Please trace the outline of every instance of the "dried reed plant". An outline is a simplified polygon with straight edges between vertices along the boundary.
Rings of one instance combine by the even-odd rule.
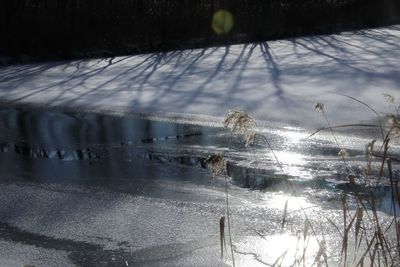
[[[254,118],[242,111],[230,110],[227,116],[224,121],[224,127],[232,131],[233,133],[238,134],[243,136],[245,141],[245,146],[247,147],[254,143],[256,136],[256,132],[257,124]]]
[[[231,221],[229,207],[228,183],[227,178],[227,164],[223,156],[219,154],[210,155],[205,161],[207,167],[212,173],[214,177],[220,176],[224,176],[225,186],[225,192],[226,210],[226,214],[228,226],[228,232],[229,236],[230,248],[232,260],[232,265],[235,267],[235,260],[234,256],[231,229]],[[223,216],[220,220],[220,231],[221,253],[221,259],[223,256],[223,247],[222,243],[225,239],[224,229],[225,227],[225,219]]]
[[[377,115],[382,136],[382,155],[379,155],[382,160],[378,180],[378,184],[383,174],[383,170],[386,162],[387,163],[392,195],[392,206],[394,213],[394,220],[384,229],[377,211],[377,200],[375,194],[371,192],[370,197],[367,201],[368,205],[364,204],[364,199],[366,192],[353,192],[356,202],[357,208],[352,216],[348,207],[346,198],[342,197],[343,221],[343,231],[339,231],[339,227],[335,226],[338,231],[342,236],[342,254],[344,261],[342,266],[348,266],[348,247],[349,233],[354,224],[355,242],[355,253],[353,261],[354,266],[363,266],[364,262],[367,258],[372,266],[398,266],[400,263],[392,255],[397,251],[400,260],[400,230],[398,226],[400,222],[397,218],[396,206],[400,206],[400,196],[397,182],[393,178],[391,163],[391,158],[389,154],[389,147],[390,139],[394,137],[400,133],[400,118],[397,107],[396,114],[390,114],[386,116],[386,128],[382,127],[381,118],[378,112],[366,103],[351,96],[343,95],[367,107]],[[371,174],[373,157],[377,155],[374,152],[374,145],[377,140],[373,140],[366,145],[365,154],[366,160],[365,177]],[[388,230],[391,225],[395,225],[397,244],[391,244],[390,238]],[[357,262],[356,259],[357,252],[360,247],[363,236],[366,244],[366,249]],[[384,94],[385,100],[390,104],[394,105],[395,99],[391,94]],[[325,109],[324,105],[316,103],[315,110],[323,113],[326,119]],[[365,226],[367,222],[373,225],[372,229]],[[339,156],[346,157],[340,148]],[[342,127],[361,126],[349,124]],[[355,185],[355,180],[350,178],[351,184]],[[367,236],[372,234],[373,238],[369,240]],[[328,127],[332,131],[332,127],[329,126],[329,122],[327,119]],[[372,217],[369,216],[369,211],[372,211]],[[319,132],[323,127],[311,135]],[[349,172],[348,177],[353,176]]]
[[[314,108],[317,112],[324,113],[325,111],[325,107],[324,103],[317,101],[314,107]]]
[[[393,114],[389,114],[386,116],[387,122],[388,133],[386,136],[392,135],[398,136],[400,132],[400,119],[399,115]]]
[[[376,140],[374,139],[366,145],[365,155],[366,157],[366,163],[365,172],[366,176],[367,176],[371,173],[372,169],[373,151]]]
[[[227,171],[227,164],[223,156],[219,154],[215,154],[208,156],[206,160],[204,162],[209,170],[210,170],[214,177],[220,176],[221,175],[225,175]]]
[[[387,103],[388,102],[390,104],[394,104],[395,100],[395,97],[393,95],[386,93],[381,94],[383,95]]]
[[[342,199],[343,226],[337,226],[331,219],[326,218],[335,228],[341,236],[342,242],[340,266],[363,266],[366,260],[370,262],[371,266],[398,266],[399,262],[392,257],[393,249],[397,250],[400,260],[400,219],[398,221],[395,208],[395,218],[385,230],[380,221],[377,210],[376,197],[373,193],[369,199],[364,200],[365,192],[353,192],[356,200],[357,207],[354,212],[350,211],[345,194]],[[345,163],[351,185],[356,185],[356,177],[348,167],[345,158],[349,157],[348,152],[339,146],[333,129],[337,128],[358,126],[367,127],[379,127],[381,131],[383,144],[381,149],[383,149],[382,164],[379,177],[383,174],[384,163],[388,162],[388,170],[391,180],[393,205],[397,200],[397,204],[400,209],[400,195],[397,183],[393,180],[388,149],[390,138],[400,133],[400,114],[390,114],[386,116],[387,127],[385,132],[379,113],[366,103],[351,96],[342,95],[364,105],[376,114],[380,125],[368,124],[352,124],[332,126],[327,117],[325,104],[319,101],[315,104],[314,109],[324,115],[328,126],[317,130],[310,137],[322,130],[329,129],[339,150],[338,156],[342,158]],[[255,142],[257,136],[256,132],[257,124],[255,119],[242,111],[229,111],[224,123],[224,127],[239,135],[244,137],[246,148]],[[222,155],[212,155],[205,161],[214,176],[225,175],[227,216],[232,258],[234,263],[230,225],[226,163]],[[313,264],[321,267],[324,262],[327,267],[327,253],[326,240],[318,241],[319,248]],[[371,173],[372,163],[374,156],[374,145],[377,140],[373,140],[365,146],[366,165],[365,170],[366,177]],[[315,235],[312,225],[306,214],[306,219],[303,231],[303,242],[307,243],[310,235]],[[390,225],[396,228],[397,242],[395,249],[387,236]],[[351,233],[354,233],[355,241],[353,263],[349,263],[349,248]],[[288,200],[285,203],[281,225],[283,230],[287,221],[288,211]],[[224,231],[220,221],[221,258],[223,255]],[[304,250],[299,259],[294,259],[298,266],[304,261],[307,245],[305,244]],[[388,94],[384,94],[386,101],[394,105],[395,98]],[[358,251],[362,248],[361,241],[366,243],[365,251],[358,255]],[[282,262],[284,255],[275,262]],[[373,224],[373,228],[365,226]],[[372,212],[372,217],[368,214]],[[271,147],[266,139],[267,144]]]

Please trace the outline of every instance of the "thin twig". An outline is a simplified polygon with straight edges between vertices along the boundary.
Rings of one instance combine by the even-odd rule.
[[[356,127],[363,127],[374,128],[379,127],[378,125],[370,124],[345,124],[341,125],[337,125],[329,127],[322,127],[318,129],[311,134],[307,137],[305,139],[311,138],[313,136],[320,132],[320,131],[334,129],[339,128]]]
[[[225,181],[225,186],[226,204],[226,208],[228,227],[229,239],[230,243],[230,247],[232,259],[232,263],[233,267],[235,267],[235,261],[234,257],[233,246],[231,230],[231,224],[229,208],[228,188],[227,176],[228,175],[224,175]]]
[[[381,130],[382,140],[384,140],[384,132],[380,115],[379,114],[376,110],[366,103],[354,97],[341,93],[335,93],[337,94],[346,97],[363,105],[369,109],[377,116],[379,124],[380,130]]]

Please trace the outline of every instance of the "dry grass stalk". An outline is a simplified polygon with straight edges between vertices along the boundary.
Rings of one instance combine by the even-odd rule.
[[[398,253],[400,257],[400,240],[399,236],[400,236],[399,232],[397,216],[397,211],[396,206],[398,205],[400,204],[399,201],[399,197],[398,193],[399,193],[398,189],[397,178],[395,183],[392,168],[392,164],[390,159],[388,159],[387,162],[387,166],[389,174],[391,189],[393,210],[394,214],[394,220],[396,233],[397,247]],[[396,201],[397,201],[397,205],[396,205]]]
[[[310,223],[308,219],[307,218],[304,222],[303,237],[303,238],[305,241],[309,233]]]
[[[367,254],[370,254],[370,255],[371,264],[372,266],[373,261],[372,257],[370,253],[371,252],[371,248],[375,241],[376,237],[376,235],[375,234],[371,240],[371,241],[366,240],[367,246],[366,250],[364,252],[359,261],[355,266],[357,267],[360,266],[362,267],[364,264],[365,256],[366,258]]]
[[[269,266],[282,266],[282,263],[285,258],[286,255],[288,251],[287,250],[283,252],[275,261],[272,265]]]
[[[347,220],[347,209],[348,211],[347,204],[346,195],[342,195],[341,200],[342,207],[344,220],[343,222],[344,226],[344,230],[346,228]]]
[[[399,135],[400,131],[400,119],[398,115],[390,114],[386,116],[387,120],[387,124],[388,132],[387,136],[392,134],[395,135]]]
[[[371,266],[373,266],[373,264],[375,261],[376,254],[379,248],[379,244],[378,242],[376,243],[375,244],[371,258]]]
[[[316,262],[317,266],[317,267],[321,267],[323,263],[326,263],[327,261],[327,255],[326,242],[327,241],[323,240],[319,243],[319,249],[315,258],[314,263],[315,264]]]
[[[388,102],[390,104],[394,104],[395,100],[395,97],[392,95],[387,93],[383,93],[383,95],[387,103]]]
[[[355,181],[356,177],[356,176],[352,174],[349,174],[348,177],[348,179],[350,183],[350,185],[354,187],[356,184],[356,179]]]
[[[231,230],[231,224],[229,208],[228,187],[226,162],[223,156],[218,154],[213,154],[215,155],[210,155],[205,161],[205,163],[208,169],[210,169],[213,174],[214,177],[222,174],[225,180],[225,190],[226,210],[226,214],[227,218],[228,228],[230,247],[232,259],[232,263],[233,267],[235,267],[235,261],[234,257],[233,246]]]
[[[366,147],[365,154],[367,163],[365,169],[366,176],[367,175],[371,174],[372,168],[373,153],[374,143],[375,145],[376,140],[373,140],[367,144]]]
[[[306,252],[308,248],[308,245],[310,241],[310,237],[309,239],[308,237],[310,233],[309,234],[310,227],[312,231],[312,226],[309,220],[307,218],[304,222],[303,237],[303,250],[302,255],[299,261],[298,260],[298,265],[299,267],[302,261],[304,266],[306,258]]]
[[[254,143],[256,136],[256,131],[257,125],[255,119],[249,115],[242,111],[240,111],[230,110],[227,116],[224,121],[224,127],[231,130],[233,133],[238,134],[243,136],[245,140],[245,146],[247,147]]]
[[[376,110],[366,103],[362,101],[361,100],[351,96],[345,94],[339,93],[337,93],[337,94],[345,97],[350,99],[363,105],[369,109],[377,116],[379,123],[379,125],[382,137],[382,140],[384,140],[384,132],[382,124],[381,116],[380,115]]]
[[[390,138],[386,137],[383,144],[384,148],[383,154],[382,161],[379,174],[379,178],[378,183],[383,174],[384,167],[385,161],[386,161],[388,157],[388,153],[389,147]]]
[[[363,221],[364,209],[362,207],[358,207],[356,211],[356,218],[355,229],[356,245],[358,239],[361,227],[362,221]]]
[[[338,154],[338,156],[342,158],[343,162],[345,165],[347,172],[350,173],[351,171],[345,159],[348,154],[345,150],[340,147],[339,143],[331,124],[325,111],[325,107],[323,103],[319,102],[317,102],[317,103],[314,107],[314,109],[318,112],[322,113],[324,117],[328,127],[327,127],[331,132],[331,133],[336,145],[340,148],[340,150]]]
[[[356,254],[359,251],[363,236],[368,247],[359,260],[356,266],[363,266],[368,253],[372,267],[377,263],[380,265],[383,260],[384,266],[388,266],[387,254],[391,261],[393,260],[390,254],[391,250],[385,235],[386,231],[383,231],[380,225],[376,205],[376,197],[372,193],[370,202],[373,216],[371,218],[368,212],[363,212],[368,210],[363,203],[356,210],[354,214],[350,212],[347,204],[346,197],[342,197],[343,219],[343,233],[339,228],[332,220],[328,220],[342,236],[342,257],[344,254],[344,265],[347,266],[348,241],[350,231],[354,224],[356,243]],[[339,148],[340,148],[333,131],[333,128],[350,127],[354,126],[371,127],[380,127],[382,136],[384,150],[382,166],[380,172],[380,176],[382,176],[384,163],[386,162],[390,138],[395,134],[400,134],[400,115],[388,115],[387,119],[389,131],[384,133],[379,113],[367,104],[355,98],[341,94],[358,102],[370,109],[376,114],[379,120],[379,126],[362,124],[358,125],[341,125],[333,127],[330,124],[325,111],[325,105],[318,101],[314,107],[316,111],[323,113],[326,119],[328,127],[318,129],[310,137],[322,130],[326,129],[330,129]],[[243,135],[247,146],[251,145],[255,141],[257,124],[253,118],[245,113],[240,111],[230,111],[224,122],[224,126],[232,131],[233,133]],[[376,140],[373,140],[365,146],[365,150],[366,162],[365,172],[368,176],[371,173],[374,148]],[[319,245],[319,250],[315,259],[314,264],[320,262],[323,256],[326,263],[326,245],[324,239]],[[372,240],[368,240],[368,228],[363,224],[367,217],[374,225],[375,231]],[[304,244],[308,243],[309,230],[313,227],[307,219],[304,224],[303,239]],[[287,220],[287,211],[288,201],[286,201],[283,214],[282,225],[282,230]],[[400,240],[400,220],[394,220],[397,233],[397,239]],[[348,155],[346,150],[340,149],[338,156],[342,158],[346,165],[345,159]],[[356,180],[356,176],[350,173],[348,168],[349,173],[348,177],[351,184],[355,186]],[[386,93],[384,96],[388,103],[394,103],[394,97]],[[308,246],[304,246],[303,256],[300,260],[296,260],[298,267],[305,258],[305,252]],[[210,159],[210,162],[220,162],[216,159]],[[358,255],[354,255],[355,262]],[[220,169],[220,167],[215,167],[215,169]],[[221,251],[222,249],[222,239],[221,241]],[[400,197],[398,193],[397,197]]]
[[[351,229],[354,222],[356,218],[357,214],[354,214],[354,215],[351,219],[348,225],[345,227],[344,232],[342,244],[342,255],[344,252],[344,262],[347,263],[347,259],[348,255],[347,256],[348,246],[348,240],[350,229]]]
[[[224,247],[226,251],[226,247],[225,230],[225,216],[222,216],[219,221],[220,231],[220,237],[221,255],[221,260],[223,259],[224,251]]]
[[[284,226],[287,221],[287,215],[288,203],[289,199],[288,198],[285,202],[284,208],[283,217],[281,225],[281,229],[283,230]]]
[[[373,216],[371,217],[366,213],[368,218],[374,225],[375,230],[373,239],[369,243],[364,222],[365,218],[364,210],[368,210],[360,200],[361,206],[355,211],[354,215],[351,215],[345,197],[342,198],[343,218],[343,231],[342,256],[344,256],[344,267],[348,264],[347,260],[348,244],[350,230],[355,224],[355,235],[356,241],[354,262],[356,259],[356,254],[359,249],[364,235],[368,248],[359,260],[357,266],[363,266],[364,260],[368,253],[371,261],[371,266],[375,266],[376,262],[379,266],[389,266],[389,262],[393,263],[393,259],[391,253],[393,249],[388,242],[386,231],[383,231],[380,224],[377,211],[375,195],[372,194],[370,202]],[[400,134],[400,116],[398,112],[400,106],[396,111],[396,115],[388,115],[387,118],[388,129],[385,134],[383,129],[380,115],[377,111],[367,104],[353,97],[341,94],[367,107],[377,115],[382,136],[383,143],[382,147],[383,149],[382,162],[379,175],[379,179],[383,176],[383,171],[384,163],[388,162],[388,168],[390,173],[390,158],[388,155],[389,143],[390,139],[396,134]],[[324,104],[318,102],[315,106],[315,110],[322,113],[325,117],[328,127],[321,128],[309,136],[310,137],[322,130],[330,129],[337,145],[340,149],[338,156],[342,158],[348,172],[348,177],[350,184],[355,185],[356,182],[355,177],[347,166],[345,159],[348,155],[346,151],[340,148],[327,116]],[[365,174],[368,175],[372,172],[372,164],[375,140],[367,144],[365,152],[366,160]],[[396,195],[399,200],[399,208],[400,206],[400,194],[393,195],[395,191],[399,191],[396,184],[390,176],[392,187],[392,200],[394,205]],[[398,243],[396,248],[400,250],[400,244],[399,246],[400,234],[400,222],[398,227],[396,224],[396,231]],[[388,94],[385,94],[386,101],[391,104],[394,104],[394,97]],[[329,219],[327,220],[341,233],[340,229]],[[353,125],[340,125],[336,127],[348,127]],[[374,125],[359,125],[363,127],[369,127]],[[394,220],[397,223],[396,213]]]
[[[400,220],[398,220],[396,224],[397,236],[397,240],[400,240]],[[399,250],[400,248],[400,247],[398,248]]]
[[[249,115],[242,111],[230,110],[227,116],[224,121],[224,127],[232,131],[233,133],[238,134],[243,136],[245,140],[245,146],[248,147],[254,143],[257,136],[256,132],[257,126],[255,119]],[[278,159],[270,143],[266,137],[262,135],[258,136],[265,142],[272,153],[280,169],[283,171],[282,165]]]
[[[321,102],[317,101],[314,107],[314,108],[317,112],[324,113],[325,111],[325,105]]]
[[[344,149],[340,149],[339,153],[338,151],[338,156],[342,158],[346,158],[349,157],[349,153]]]
[[[359,127],[376,128],[380,126],[373,124],[344,124],[342,125],[338,125],[327,127],[322,127],[318,129],[311,134],[307,137],[306,138],[306,139],[310,138],[320,132],[324,130],[338,129],[343,128],[355,127]]]
[[[350,227],[347,226],[347,213],[348,209],[347,204],[346,195],[344,195],[341,197],[341,201],[343,213],[343,227],[342,246],[341,255],[343,256],[344,254],[344,263],[346,266],[347,261],[347,257],[348,239],[348,235]]]
[[[386,241],[386,239],[383,231],[380,224],[379,219],[377,212],[376,198],[375,194],[371,191],[371,207],[373,215],[375,226],[376,227],[377,245],[380,246],[383,252],[387,251],[389,256],[391,257],[390,250],[390,249]],[[388,264],[388,260],[386,256],[386,253],[383,253],[384,260],[386,265]]]
[[[212,155],[211,155],[204,161],[207,167],[212,173],[214,177],[221,175],[225,175],[227,171],[226,166],[226,162],[223,156],[218,154],[214,154]]]
[[[328,222],[332,225],[341,236],[343,235],[340,229],[335,223],[336,222],[333,222],[330,218],[326,217],[325,217]]]

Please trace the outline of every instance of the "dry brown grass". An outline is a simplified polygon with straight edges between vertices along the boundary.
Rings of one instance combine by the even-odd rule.
[[[326,218],[330,224],[334,226],[341,238],[341,259],[337,266],[363,266],[367,264],[371,266],[400,266],[400,222],[397,218],[397,211],[400,207],[400,195],[398,187],[398,181],[392,178],[393,173],[391,162],[392,157],[389,152],[389,146],[391,138],[398,137],[400,130],[400,116],[396,114],[389,114],[386,118],[386,128],[384,128],[379,113],[364,102],[347,95],[343,95],[367,107],[378,116],[379,125],[365,124],[352,124],[333,126],[329,123],[324,103],[317,102],[314,108],[324,116],[328,126],[317,130],[310,137],[325,129],[330,130],[339,149],[338,155],[343,161],[348,171],[347,176],[351,186],[356,187],[358,181],[347,165],[346,159],[349,155],[345,149],[340,147],[335,136],[334,128],[359,126],[366,127],[380,127],[382,136],[381,159],[381,166],[379,170],[379,178],[384,176],[385,165],[387,165],[387,172],[390,178],[392,194],[392,200],[395,214],[393,220],[390,224],[382,224],[380,214],[377,209],[376,196],[372,193],[355,191],[342,197],[342,222],[341,226],[336,225],[331,219]],[[225,128],[244,138],[246,148],[251,146],[257,138],[256,130],[257,124],[255,119],[242,111],[230,111],[224,121]],[[222,155],[213,155],[207,158],[206,163],[214,176],[224,175],[225,179],[226,191],[226,205],[228,226],[233,264],[234,260],[233,247],[230,230],[230,226],[226,162]],[[309,237],[315,234],[314,227],[303,210],[305,217],[303,236],[298,238],[304,241],[304,249],[295,260],[292,266],[304,266]],[[366,164],[365,169],[365,182],[372,172],[372,164],[376,157],[375,147],[376,139],[365,145]],[[319,248],[314,261],[315,266],[328,266],[328,256],[326,241],[323,239],[318,241]],[[224,230],[225,224],[225,217],[221,217],[220,224],[221,257],[223,257],[223,250],[226,250]],[[286,201],[283,210],[281,229],[285,227],[288,215],[288,201]],[[281,266],[285,255],[280,255],[275,262],[273,266]],[[355,210],[349,210],[348,197],[357,204]],[[395,98],[390,95],[384,95],[387,102],[394,105]],[[396,235],[394,243],[389,231],[391,227],[395,229]],[[355,242],[350,242],[351,238],[355,238]],[[265,140],[272,152],[269,142]],[[279,165],[279,161],[274,154]],[[398,254],[397,258],[394,254]]]
[[[234,133],[243,136],[245,141],[245,146],[247,147],[254,143],[256,136],[256,131],[257,125],[255,119],[249,115],[242,111],[230,110],[227,116],[224,121],[224,127],[230,130]]]
[[[214,177],[219,176],[223,176],[225,183],[225,192],[226,210],[226,214],[228,226],[228,229],[230,248],[233,266],[235,267],[235,259],[233,250],[233,246],[231,230],[231,225],[229,201],[228,189],[227,172],[227,165],[225,160],[223,156],[215,154],[209,156],[205,161],[206,166],[212,172]],[[223,240],[226,247],[225,240],[225,217],[221,217],[220,222],[220,231],[221,253],[221,258],[223,258],[223,246],[222,244]]]

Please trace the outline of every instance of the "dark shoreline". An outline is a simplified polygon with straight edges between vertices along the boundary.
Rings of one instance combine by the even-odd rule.
[[[305,1],[276,0],[270,1],[250,1],[246,0],[228,1],[186,1],[180,2],[168,0],[156,1],[143,0],[95,1],[72,0],[52,1],[41,0],[31,1],[3,1],[0,5],[0,17],[3,21],[0,25],[0,33],[2,37],[0,43],[0,65],[5,64],[80,58],[107,57],[186,49],[262,41],[310,35],[336,33],[344,31],[386,26],[400,23],[400,2],[392,0],[375,1],[369,0],[318,1],[313,0]],[[211,18],[218,9],[228,9],[234,16],[234,26],[230,34],[216,35],[211,28]]]

